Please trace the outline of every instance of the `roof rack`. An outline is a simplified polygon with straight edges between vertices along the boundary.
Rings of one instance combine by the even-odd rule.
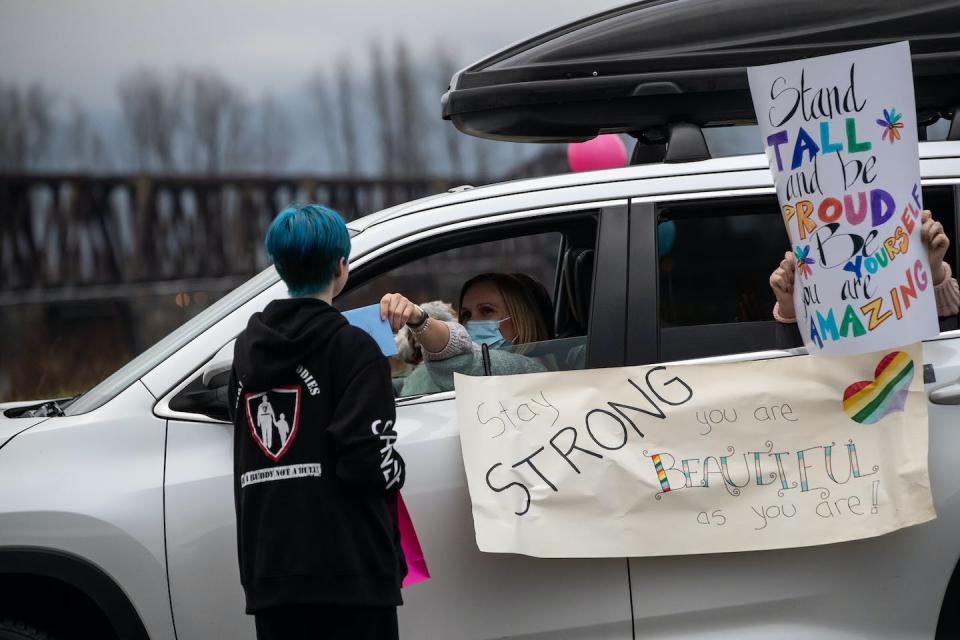
[[[464,133],[484,138],[521,142],[579,142],[603,133],[637,133],[681,121],[707,127],[756,123],[746,72],[747,67],[829,54],[907,40],[911,49],[918,122],[943,118],[960,100],[960,3],[955,0],[876,0],[852,2],[799,2],[791,0],[644,0],[596,14],[508,47],[456,73],[442,99],[442,115]],[[641,158],[651,150],[640,147]]]

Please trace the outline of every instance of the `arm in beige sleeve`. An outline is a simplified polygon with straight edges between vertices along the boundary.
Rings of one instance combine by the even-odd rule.
[[[448,340],[442,348],[436,351],[431,351],[425,344],[421,344],[424,361],[433,361],[444,360],[459,355],[472,352],[474,346],[473,342],[465,328],[460,324],[456,322],[444,322],[431,320],[432,323],[445,325],[445,328],[448,335]]]
[[[936,300],[937,312],[938,316],[943,317],[957,315],[960,310],[960,287],[956,278],[952,277],[952,272],[948,263],[944,262],[943,265],[945,276],[942,282],[934,286],[934,295]]]

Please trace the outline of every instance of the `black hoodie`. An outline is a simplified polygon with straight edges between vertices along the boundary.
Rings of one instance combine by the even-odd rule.
[[[276,606],[309,603],[378,606],[401,605],[400,586],[406,569],[394,516],[397,492],[404,482],[404,461],[393,447],[395,411],[389,367],[373,338],[349,324],[337,310],[318,299],[298,298],[272,301],[263,312],[252,315],[246,329],[237,338],[229,389],[230,411],[234,426],[234,483],[241,581],[245,589],[248,614]]]

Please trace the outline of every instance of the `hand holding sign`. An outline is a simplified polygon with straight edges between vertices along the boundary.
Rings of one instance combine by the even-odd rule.
[[[930,265],[933,276],[933,286],[939,285],[945,278],[945,273],[943,265],[943,261],[949,246],[949,240],[941,223],[934,220],[929,210],[923,210],[922,215],[922,221],[921,236],[928,249]]]
[[[780,317],[786,320],[795,319],[795,314],[793,300],[793,291],[795,284],[796,259],[792,251],[787,251],[782,261],[770,278],[770,283],[778,303]]]
[[[388,322],[393,331],[399,331],[404,325],[412,320],[416,320],[421,315],[421,309],[415,304],[404,296],[398,293],[387,293],[382,298],[379,304],[380,316],[381,319]]]
[[[769,282],[777,301],[778,307],[775,311],[777,318],[784,322],[796,321],[793,299],[797,264],[797,258],[794,252],[788,251],[781,262],[771,275]],[[946,279],[947,273],[944,267],[944,258],[950,242],[941,223],[935,220],[929,210],[924,210],[921,215],[922,224],[921,231],[921,238],[928,251],[930,267],[934,286],[938,286]],[[804,264],[808,270],[811,260],[808,256],[804,256]],[[942,310],[937,310],[942,315],[946,315]]]

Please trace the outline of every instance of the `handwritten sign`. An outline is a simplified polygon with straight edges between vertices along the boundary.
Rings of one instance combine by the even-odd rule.
[[[807,546],[875,536],[935,518],[927,470],[927,409],[922,383],[922,350],[915,345],[899,350],[842,358],[826,371],[808,356],[729,364],[653,366],[486,377],[455,376],[457,411],[478,547],[483,551],[547,557],[612,557],[692,554]]]
[[[751,92],[789,238],[798,265],[794,299],[801,334],[811,355],[845,355],[885,349],[935,335],[939,332],[927,253],[920,237],[922,202],[919,171],[918,138],[909,46],[906,42],[839,54],[747,69]]]

